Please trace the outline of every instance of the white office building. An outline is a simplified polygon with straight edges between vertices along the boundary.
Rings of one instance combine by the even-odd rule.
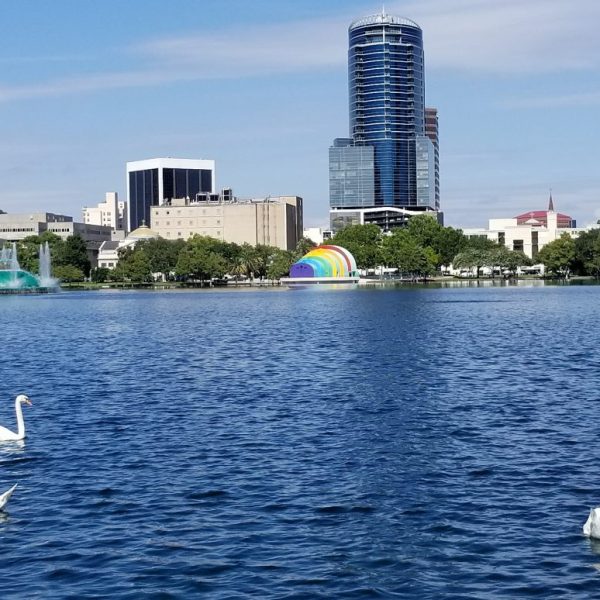
[[[83,207],[83,223],[91,225],[101,225],[107,227],[111,227],[112,230],[127,230],[127,202],[119,201],[117,192],[107,192],[105,196],[105,201],[100,203],[95,207]]]
[[[152,207],[162,206],[165,202],[175,198],[186,198],[193,202],[200,196],[214,193],[215,187],[215,161],[199,159],[181,159],[169,157],[127,162],[127,201],[129,212],[129,219],[128,226],[130,230],[135,230],[143,224],[149,225],[150,221],[150,212]]]

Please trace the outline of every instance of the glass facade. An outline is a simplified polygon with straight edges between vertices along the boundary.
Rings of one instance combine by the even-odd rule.
[[[425,133],[433,143],[435,154],[435,209],[439,211],[440,205],[440,185],[439,162],[439,133],[438,114],[436,108],[425,108]]]
[[[162,205],[165,200],[176,198],[188,198],[195,200],[197,193],[210,193],[212,189],[212,171],[208,169],[196,169],[166,168],[160,168],[148,169],[129,172],[130,230],[134,230],[143,223],[150,226],[150,207]]]
[[[159,169],[149,169],[145,170],[129,172],[130,230],[134,230],[144,222],[149,226],[150,224],[150,207],[155,206],[159,204]]]
[[[416,139],[416,170],[417,192],[417,205],[424,207],[434,207],[436,204],[436,160],[435,149],[433,144],[429,137],[419,135]]]
[[[422,32],[417,23],[389,15],[381,14],[355,21],[349,28],[349,51],[348,55],[349,85],[350,132],[356,146],[371,146],[374,151],[374,206],[410,207],[418,205],[416,167],[416,137],[425,134],[424,89],[424,60]]]
[[[171,168],[163,168],[163,199],[186,198],[195,199],[198,193],[211,191],[211,170]]]
[[[330,202],[331,208],[345,208],[368,207],[374,205],[374,149],[370,146],[354,146],[351,139],[339,139],[334,141],[334,145],[329,150],[329,168]]]
[[[361,213],[359,212],[346,211],[339,213],[330,212],[331,224],[331,228],[334,233],[343,229],[348,226],[361,224]]]

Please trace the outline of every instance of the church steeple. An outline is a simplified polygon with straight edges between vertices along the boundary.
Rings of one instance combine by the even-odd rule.
[[[548,209],[549,213],[550,211],[554,212],[554,207],[552,195],[552,190],[550,190],[549,202]]]

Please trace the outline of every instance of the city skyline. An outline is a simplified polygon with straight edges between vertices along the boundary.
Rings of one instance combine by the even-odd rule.
[[[307,227],[328,225],[328,149],[332,139],[347,131],[347,30],[352,20],[381,11],[381,3],[333,0],[326,5],[310,0],[297,3],[263,2],[252,3],[180,0],[119,3],[115,0],[95,4],[88,0],[58,0],[51,5],[25,0],[5,6],[6,35],[0,58],[2,76],[0,86],[2,177],[0,208],[9,212],[44,210],[80,217],[82,206],[98,204],[109,190],[126,197],[126,162],[164,156],[216,160],[217,188],[230,187],[239,196],[302,195]],[[430,0],[422,2],[385,2],[385,12],[416,21],[424,32],[426,105],[439,109],[441,207],[447,224],[466,227],[484,225],[490,217],[509,216],[546,207],[550,187],[558,210],[572,215],[582,225],[600,218],[600,181],[595,168],[595,112],[600,102],[600,42],[593,31],[600,14],[600,6],[590,0],[532,0],[528,3],[490,0]]]

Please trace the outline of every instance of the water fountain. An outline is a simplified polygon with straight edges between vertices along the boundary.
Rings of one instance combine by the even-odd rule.
[[[13,242],[11,246],[4,246],[0,251],[0,293],[43,293],[59,288],[59,281],[51,277],[51,270],[50,251],[48,243],[40,244],[39,255],[39,277],[21,268],[18,260],[16,244]]]

